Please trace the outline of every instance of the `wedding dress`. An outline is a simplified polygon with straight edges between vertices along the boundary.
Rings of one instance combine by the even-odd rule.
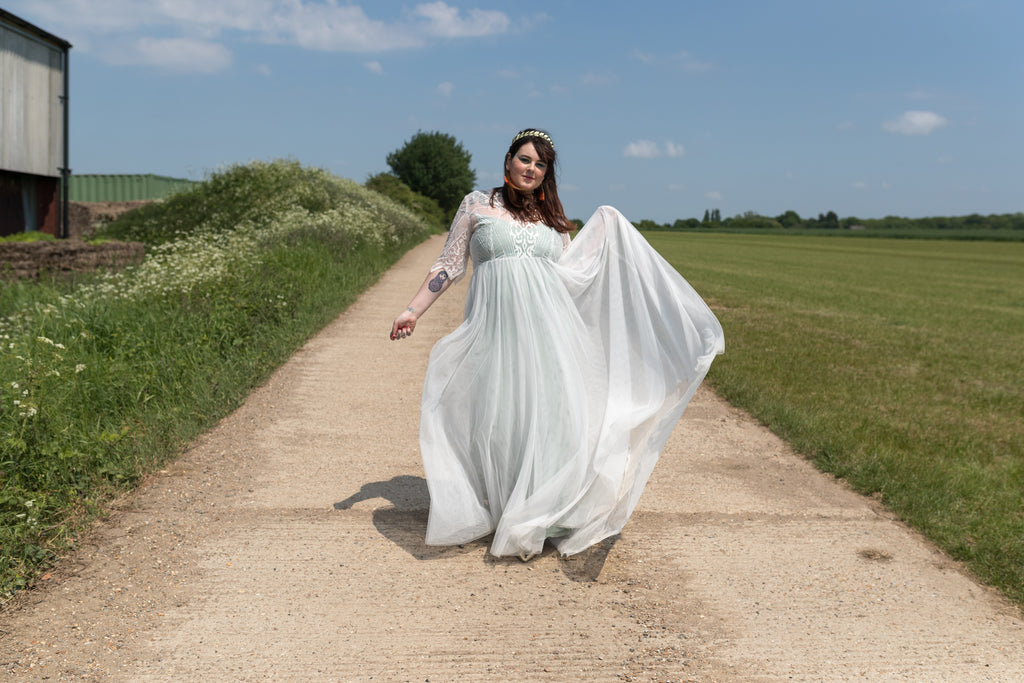
[[[490,553],[526,557],[539,553],[548,538],[564,556],[574,554],[620,531],[634,509],[669,434],[717,355],[725,350],[722,327],[704,301],[617,210],[601,206],[573,240],[540,223],[520,223],[502,205],[500,194],[491,207],[489,193],[473,192],[465,198],[455,218],[444,249],[432,272],[444,269],[454,282],[465,274],[469,257],[474,262],[461,326],[436,343],[431,353],[422,396],[420,444],[430,497],[427,545],[461,544],[494,533]]]

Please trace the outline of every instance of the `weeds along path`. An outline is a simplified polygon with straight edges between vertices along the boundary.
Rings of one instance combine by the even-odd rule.
[[[346,313],[315,337],[241,407],[165,471],[155,475],[86,538],[79,551],[0,613],[0,671],[14,680],[163,681],[421,681],[472,680],[703,681],[850,680],[1019,681],[1024,643],[1021,614],[874,505],[816,471],[751,419],[702,389],[675,431],[633,518],[621,536],[565,561],[550,551],[528,563],[490,558],[483,542],[445,549],[423,546],[428,500],[417,445],[419,395],[430,346],[460,322],[464,284],[440,299],[410,341],[388,342],[390,321],[416,289],[442,245],[437,236],[411,252]]]

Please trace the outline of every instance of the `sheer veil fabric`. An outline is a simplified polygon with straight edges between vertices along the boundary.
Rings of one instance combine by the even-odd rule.
[[[445,269],[454,281],[464,276],[470,256],[474,265],[466,300],[464,322],[432,349],[422,396],[420,442],[431,502],[426,538],[427,545],[461,544],[494,533],[490,553],[526,557],[539,553],[548,538],[564,556],[577,553],[620,531],[634,509],[670,433],[707,372],[715,355],[724,351],[724,334],[716,317],[686,280],[613,207],[601,206],[573,240],[540,223],[520,223],[487,194],[475,191],[463,200],[434,271]]]

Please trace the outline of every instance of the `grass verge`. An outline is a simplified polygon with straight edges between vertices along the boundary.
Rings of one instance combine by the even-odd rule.
[[[860,492],[880,497],[888,507],[1017,603],[1024,604],[1024,388],[1019,376],[1024,363],[1024,244],[876,239],[841,240],[815,237],[647,234],[651,242],[710,302],[726,329],[727,351],[713,367],[708,381],[730,402],[747,410],[823,469],[847,480]]]
[[[16,283],[0,291],[0,594],[9,595],[70,546],[75,533],[112,497],[182,450],[188,442],[228,413],[310,336],[335,317],[403,253],[426,237],[430,229],[406,209],[351,182],[290,161],[230,167],[190,190],[126,216],[107,227],[103,236],[145,241],[148,255],[142,264],[121,273],[104,273],[70,282]]]

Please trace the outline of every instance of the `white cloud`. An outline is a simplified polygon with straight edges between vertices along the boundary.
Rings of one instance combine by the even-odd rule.
[[[152,7],[153,14],[150,22],[189,26],[208,33],[208,37],[216,37],[220,31],[226,29],[242,31],[252,31],[260,28],[264,17],[274,12],[274,3],[267,0],[255,0],[251,2],[247,0],[159,0],[155,2],[137,2],[127,3],[123,0],[116,0],[114,4],[128,4]],[[94,1],[88,5],[96,5]]]
[[[722,200],[722,194],[718,191],[709,191],[705,193],[705,198],[713,200]]]
[[[623,151],[623,155],[627,157],[644,158],[653,158],[658,157],[660,153],[656,143],[648,140],[641,140],[627,144]]]
[[[634,51],[634,58],[646,64],[652,64],[656,62],[657,58],[654,54],[648,53],[643,53],[638,49]]]
[[[125,65],[131,64],[155,66],[173,71],[187,72],[214,73],[227,68],[232,62],[232,52],[221,44],[207,41],[184,38],[174,38],[160,39],[145,37],[126,45],[114,45],[104,49],[106,57],[111,63]]]
[[[664,144],[665,155],[671,158],[675,158],[683,156],[685,152],[683,145],[674,143],[669,141]]]
[[[868,188],[867,183],[863,181],[856,181],[851,183],[851,187],[858,190],[863,190]]]
[[[837,125],[837,130],[841,131],[845,131],[853,129],[855,125],[854,122],[848,120],[841,122]]]
[[[419,5],[414,8],[413,13],[428,20],[426,28],[431,35],[447,38],[478,37],[503,33],[508,30],[510,22],[508,16],[501,11],[473,9],[468,10],[468,19],[462,19],[459,8],[448,6],[443,0]]]
[[[407,24],[392,24],[370,19],[360,6],[348,5],[339,7],[331,0],[324,4],[305,3],[300,0],[295,0],[279,7],[272,13],[264,17],[255,33],[258,40],[269,43],[290,44],[309,49],[328,51],[359,52],[378,52],[419,47],[426,43],[425,36]]]
[[[364,63],[364,67],[371,72],[379,75],[383,73],[383,67],[379,61],[369,61]]]
[[[255,67],[256,72],[264,76],[271,76],[271,70],[269,66],[265,64],[260,64]]]
[[[440,94],[446,97],[451,95],[455,87],[453,83],[449,82],[443,82],[437,86],[436,91]]]
[[[888,132],[906,135],[927,135],[948,123],[947,119],[936,113],[928,111],[916,111],[912,110],[906,112],[897,119],[884,122],[881,127]]]
[[[947,164],[952,163],[953,159],[952,155],[943,155],[937,158],[938,163],[943,164]]]
[[[668,190],[674,192],[680,192],[685,191],[686,187],[684,184],[678,183],[670,183],[667,187]]]
[[[72,28],[91,33],[108,33],[128,30],[152,23],[153,19],[159,15],[159,8],[133,0],[109,0],[93,8],[89,0],[57,0],[50,2],[32,2],[32,21],[37,24],[61,29],[64,35],[76,35],[64,29]],[[17,5],[13,9],[17,11]]]
[[[682,157],[685,153],[685,148],[680,144],[669,141],[666,141],[663,146],[659,146],[656,142],[648,140],[640,140],[627,144],[623,151],[623,155],[627,157],[642,158],[655,158],[665,156],[672,158]]]
[[[178,40],[184,46],[205,47],[213,63],[194,62],[192,71],[211,72],[223,68],[228,47],[214,48],[216,43],[229,43],[228,38],[291,45],[314,50],[367,53],[422,47],[440,39],[474,38],[508,32],[512,25],[508,15],[498,10],[460,9],[441,1],[418,3],[395,19],[383,20],[371,18],[361,6],[340,0],[103,0],[53,0],[43,3],[30,0],[32,19],[70,39],[80,51],[95,46],[108,61],[118,64],[178,63],[177,69],[189,68],[189,54],[177,59],[164,51]],[[376,3],[366,3],[372,12],[380,12]],[[132,49],[116,49],[124,45],[134,45]]]

